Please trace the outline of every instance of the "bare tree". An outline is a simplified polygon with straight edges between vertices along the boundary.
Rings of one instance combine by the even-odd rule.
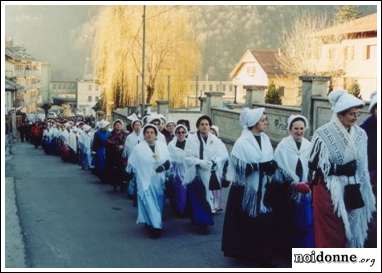
[[[292,28],[288,31],[284,31],[282,42],[282,54],[280,54],[278,58],[281,64],[283,70],[291,74],[298,75],[306,74],[319,75],[330,75],[334,73],[338,73],[338,69],[340,69],[339,54],[335,45],[339,38],[340,37],[330,37],[330,38],[321,36],[317,33],[330,25],[326,15],[322,16],[303,15],[295,20]],[[333,48],[329,48],[329,44],[333,44]],[[322,56],[325,52],[326,56]]]

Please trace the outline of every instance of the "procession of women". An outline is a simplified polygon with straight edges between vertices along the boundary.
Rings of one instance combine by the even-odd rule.
[[[190,224],[200,236],[207,236],[214,227],[214,217],[224,217],[221,249],[225,256],[240,259],[247,259],[266,264],[276,255],[289,257],[292,248],[315,248],[376,247],[377,139],[377,95],[372,95],[369,106],[369,117],[360,125],[358,119],[364,102],[345,91],[337,90],[328,95],[333,114],[331,120],[315,130],[310,141],[305,135],[310,126],[308,118],[301,115],[291,115],[288,119],[286,136],[275,146],[267,134],[268,121],[265,108],[241,109],[239,122],[243,130],[230,151],[219,136],[219,129],[208,115],[201,115],[195,125],[184,119],[176,121],[168,120],[162,115],[154,113],[140,118],[134,114],[129,116],[130,124],[126,125],[119,119],[110,124],[107,120],[98,121],[93,127],[82,120],[49,119],[44,122],[37,122],[32,126],[31,139],[37,149],[40,145],[47,154],[60,156],[64,162],[80,165],[82,169],[92,171],[99,179],[101,183],[110,184],[113,190],[123,192],[132,202],[128,204],[137,208],[136,223],[146,229],[148,238],[158,239],[166,233],[166,222],[163,216],[166,207],[170,207],[174,216],[182,220],[189,219]]]

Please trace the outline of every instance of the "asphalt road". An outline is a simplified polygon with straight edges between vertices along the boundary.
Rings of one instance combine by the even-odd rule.
[[[209,235],[201,235],[196,233],[188,219],[176,219],[172,214],[169,208],[166,209],[163,236],[159,239],[150,239],[145,232],[143,226],[135,224],[137,211],[123,193],[113,193],[110,185],[101,185],[97,178],[88,171],[84,171],[77,165],[62,162],[58,157],[45,155],[41,148],[37,150],[30,144],[22,143],[14,145],[14,155],[7,165],[6,176],[14,177],[16,188],[17,202],[21,225],[23,232],[26,251],[26,262],[28,267],[39,267],[60,268],[64,267],[85,268],[166,267],[208,267],[212,268],[235,267],[253,267],[257,265],[224,257],[220,249],[222,228],[225,214],[215,216],[215,224]]]

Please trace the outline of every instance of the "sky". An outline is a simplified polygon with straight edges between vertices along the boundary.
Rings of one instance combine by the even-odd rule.
[[[52,70],[52,80],[74,80],[83,76],[85,62],[90,53],[91,46],[85,43],[84,40],[82,29],[87,26],[86,23],[96,14],[99,7],[95,6],[5,6],[5,33],[7,39],[12,38],[15,45],[21,45],[25,47],[30,54],[38,60],[45,61],[51,64]]]

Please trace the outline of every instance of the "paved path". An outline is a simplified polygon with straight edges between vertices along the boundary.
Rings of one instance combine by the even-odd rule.
[[[16,144],[14,148],[14,155],[7,165],[6,176],[14,177],[21,225],[23,229],[26,248],[26,261],[28,266],[35,267],[147,267],[249,267],[254,265],[240,263],[236,260],[224,257],[220,249],[222,228],[224,215],[215,216],[215,224],[210,235],[199,235],[194,232],[188,219],[175,219],[168,209],[166,212],[163,237],[156,240],[148,238],[142,226],[135,224],[136,216],[136,208],[132,207],[131,202],[122,193],[113,193],[110,186],[100,184],[97,178],[89,172],[81,170],[79,166],[63,162],[58,157],[45,155],[41,149],[36,150],[31,144]]]

